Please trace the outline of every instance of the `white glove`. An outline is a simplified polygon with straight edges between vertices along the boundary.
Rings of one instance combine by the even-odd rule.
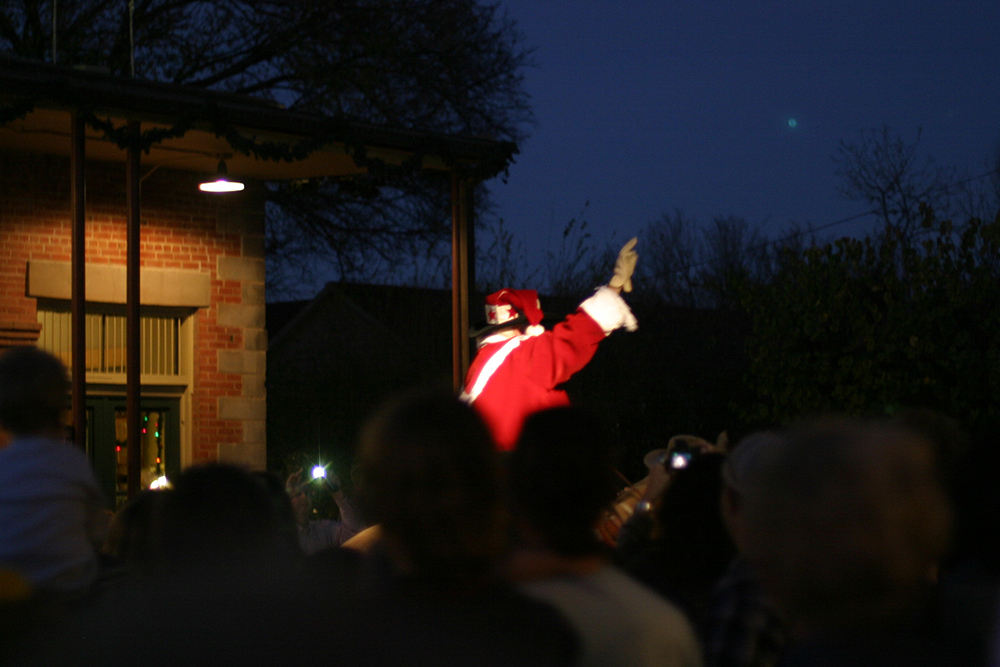
[[[621,250],[615,264],[613,276],[608,285],[613,288],[618,288],[625,292],[631,292],[632,288],[631,277],[635,268],[638,256],[633,249],[637,243],[637,238],[633,237]]]
[[[580,308],[590,316],[602,329],[606,335],[619,328],[623,327],[630,331],[635,331],[638,327],[637,320],[622,297],[610,287],[602,286],[591,296],[580,304]]]

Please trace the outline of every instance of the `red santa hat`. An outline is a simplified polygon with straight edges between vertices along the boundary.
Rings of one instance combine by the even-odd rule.
[[[470,337],[475,337],[512,326],[539,325],[544,317],[536,290],[516,290],[505,288],[487,296],[485,300],[485,308],[486,320],[470,332]]]

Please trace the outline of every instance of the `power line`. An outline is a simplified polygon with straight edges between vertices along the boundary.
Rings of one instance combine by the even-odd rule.
[[[812,234],[871,215],[877,214],[877,210],[866,211],[819,226],[797,231],[776,239],[770,239],[756,245],[745,247],[741,252],[756,251],[761,250],[771,245],[777,245],[807,234]],[[685,274],[696,268],[723,261],[724,257],[721,254],[713,257],[682,267],[670,273],[679,274]]]
[[[880,212],[876,209],[872,209],[818,226],[796,231],[776,239],[770,239],[759,244],[743,248],[743,252],[752,252],[764,249],[771,245],[778,245],[797,238],[807,234],[812,234],[860,219],[870,215],[876,215]],[[947,191],[990,176],[1000,173],[999,169],[993,169],[978,175],[950,184],[945,184],[928,192],[928,194]],[[681,267],[670,273],[672,274],[685,274],[694,269],[721,261],[725,258],[719,255]]]

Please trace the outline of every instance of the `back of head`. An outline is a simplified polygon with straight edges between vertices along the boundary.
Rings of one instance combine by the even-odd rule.
[[[721,473],[726,486],[742,497],[753,496],[760,488],[759,479],[762,471],[767,464],[768,453],[780,439],[775,433],[767,431],[760,431],[751,434],[739,441],[731,450],[726,457]]]
[[[490,435],[475,411],[448,392],[421,392],[402,396],[385,404],[363,427],[360,440],[361,502],[368,520],[382,524],[382,533],[398,566],[418,577],[435,580],[453,580],[485,574],[499,556],[504,540],[498,464]]]
[[[751,434],[739,441],[726,457],[721,470],[721,474],[723,482],[721,504],[722,516],[728,530],[737,547],[744,549],[745,534],[744,525],[744,518],[746,507],[756,501],[765,490],[761,480],[768,463],[770,455],[782,441],[777,433],[766,431],[759,431]]]
[[[593,553],[601,548],[595,532],[595,525],[601,510],[615,499],[616,485],[611,461],[609,440],[602,424],[591,414],[578,408],[562,407],[535,413],[526,419],[518,444],[509,461],[509,484],[512,504],[517,515],[528,522],[541,536],[549,548],[564,556],[575,556]]]
[[[900,427],[914,431],[922,436],[931,444],[935,457],[935,466],[945,491],[951,496],[956,494],[965,483],[961,470],[962,463],[967,459],[971,444],[968,435],[957,421],[941,413],[925,408],[903,410],[893,418],[892,423]]]
[[[153,527],[156,520],[158,507],[166,494],[162,491],[146,489],[126,503],[117,513],[111,523],[108,536],[102,549],[103,553],[116,558],[125,563],[141,563],[149,561],[155,553],[156,544]]]
[[[26,435],[57,430],[61,423],[61,413],[66,408],[69,382],[65,367],[55,356],[31,346],[10,348],[0,356],[0,426],[15,435]]]
[[[862,627],[895,622],[913,611],[929,580],[931,569],[944,551],[948,533],[948,506],[935,474],[932,446],[913,432],[878,423],[841,420],[805,423],[780,434],[759,474],[758,495],[745,507],[746,552],[777,600],[785,606],[792,619],[812,628]]]
[[[287,546],[294,555],[301,555],[301,547],[299,541],[295,510],[285,484],[275,473],[268,471],[259,471],[252,473],[254,478],[262,484],[270,499],[277,531],[282,535]]]
[[[172,489],[166,492],[159,510],[159,524],[162,555],[170,562],[184,562],[208,563],[223,560],[246,563],[272,554],[283,540],[270,496],[262,483],[250,473],[233,466],[214,464],[189,468],[174,480]]]

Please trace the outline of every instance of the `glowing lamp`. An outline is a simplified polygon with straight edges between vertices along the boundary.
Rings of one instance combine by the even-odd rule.
[[[220,160],[215,180],[200,183],[199,189],[204,192],[220,193],[242,191],[245,187],[243,183],[229,179],[225,160]]]
[[[326,469],[322,466],[318,465],[313,467],[312,472],[312,478],[315,479],[326,478]]]

